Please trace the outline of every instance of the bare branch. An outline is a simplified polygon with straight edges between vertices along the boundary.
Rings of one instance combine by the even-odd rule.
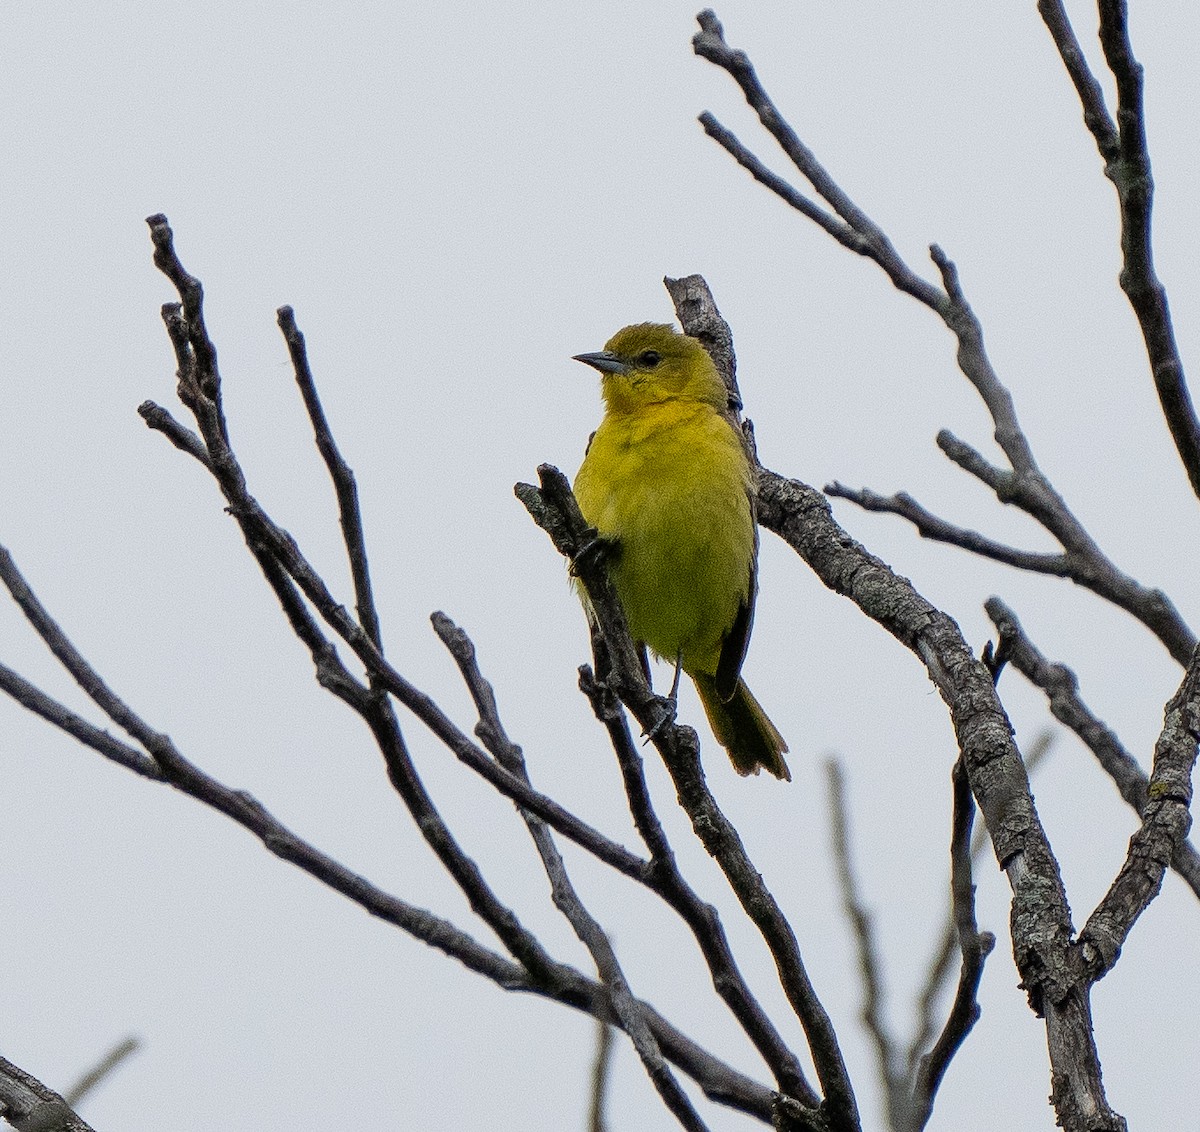
[[[0,1117],[20,1132],[95,1132],[90,1126],[77,1115],[63,1098],[36,1078],[0,1056]]]
[[[532,810],[558,830],[625,874],[637,877],[645,863],[596,831],[498,765],[460,731],[431,698],[417,689],[388,664],[364,628],[338,603],[287,532],[274,523],[248,491],[243,474],[222,427],[214,427],[217,408],[205,402],[198,388],[220,389],[219,375],[180,384],[191,392],[189,407],[196,413],[212,469],[250,548],[286,612],[293,629],[312,651],[319,681],[358,710],[364,709],[366,690],[347,674],[331,644],[320,634],[284,575],[288,575],[325,622],[351,647],[377,684],[406,706],[462,761],[507,796]],[[156,217],[156,240],[170,246],[170,230],[164,217]],[[172,339],[188,343],[198,334],[186,326],[175,326]],[[171,246],[173,270],[183,271]],[[215,349],[203,351],[215,366]],[[393,743],[400,764],[406,758]],[[190,290],[193,305],[201,300]],[[400,771],[399,780],[405,781],[408,773]]]
[[[280,599],[286,601],[292,591],[283,574],[293,578],[326,620],[367,663],[374,687],[392,692],[417,710],[427,722],[442,723],[461,750],[476,752],[426,697],[421,696],[384,662],[375,640],[347,618],[286,532],[279,530],[245,490],[245,480],[223,434],[203,427],[204,413],[198,414],[208,450],[218,449],[214,467],[235,515],[243,525],[247,541]],[[461,853],[416,775],[386,700],[353,694],[346,687],[336,688],[367,720],[384,755],[391,780],[405,800],[424,835],[469,898],[474,910],[483,916],[539,983],[560,984],[565,970],[550,960],[537,942],[495,898],[474,864]],[[671,1106],[691,1128],[700,1126],[657,1050],[656,1040],[624,987],[616,989],[616,1020],[629,1030]],[[532,791],[522,769],[519,774],[511,760],[506,768],[496,767],[480,753],[472,764],[494,782],[498,780],[482,768],[498,770],[525,789],[508,792],[578,837],[583,825]],[[352,559],[362,552],[356,502],[341,458],[327,443],[322,445],[343,505],[343,525]],[[561,900],[570,901],[569,884],[541,822],[527,811],[527,819],[540,827],[538,839]],[[583,838],[635,876],[643,865],[591,832]],[[308,375],[301,341],[282,318],[302,389]],[[592,948],[603,947],[579,908],[572,906],[573,923],[586,934]],[[325,421],[312,390],[306,397],[320,444]],[[605,958],[605,970],[610,979],[619,979],[619,970]],[[500,748],[511,747],[501,730],[491,734]],[[315,635],[312,624],[296,625],[296,615],[290,615],[294,627]],[[356,574],[361,610],[364,589]],[[715,1094],[721,1085],[705,1084]],[[478,704],[480,686],[474,683]]]
[[[898,1059],[897,1045],[884,1017],[882,965],[875,936],[873,918],[861,898],[853,864],[849,832],[849,819],[844,772],[838,759],[827,759],[824,765],[827,783],[831,826],[831,848],[845,914],[857,947],[859,972],[863,993],[861,1016],[874,1050],[879,1077],[884,1086],[890,1122],[894,1128],[900,1127],[908,1106],[908,1085]]]
[[[197,460],[212,473],[212,466],[202,440],[195,433],[179,422],[166,409],[148,399],[139,406],[138,413],[152,430],[159,431],[179,449]]]
[[[898,288],[937,310],[944,301],[937,289],[910,270],[881,229],[842,190],[782,116],[762,86],[746,54],[727,46],[723,29],[714,12],[706,9],[696,17],[701,29],[692,39],[695,53],[727,71],[739,85],[747,101],[763,125],[816,192],[842,220],[842,225],[781,179],[774,176],[709,113],[701,116],[703,127],[761,181],[847,247],[875,261]]]
[[[980,932],[975,919],[974,904],[975,889],[972,878],[971,829],[975,810],[965,763],[961,759],[955,763],[953,774],[953,808],[951,851],[951,886],[954,921],[962,960],[957,991],[942,1032],[929,1054],[921,1058],[912,1090],[911,1109],[911,1127],[915,1130],[924,1128],[930,1118],[937,1091],[951,1060],[979,1018],[978,989],[987,957],[995,946],[995,936],[989,932]]]
[[[7,666],[0,665],[0,689],[28,710],[107,758],[145,777],[161,782],[164,776],[154,760],[142,752],[90,723],[46,694]],[[14,569],[7,551],[0,547],[0,572],[7,585],[9,569]]]
[[[711,356],[718,359],[718,370],[729,391],[731,413],[736,418],[742,407],[742,401],[736,378],[736,357],[731,333],[727,323],[716,309],[704,279],[697,274],[679,278],[664,277],[663,282],[677,310],[687,310],[690,336],[697,338]]]
[[[154,740],[154,761],[89,724],[17,676],[15,684],[7,678],[10,670],[0,667],[0,687],[47,720],[109,758],[149,778],[165,782],[227,816],[256,836],[271,853],[294,865],[364,908],[367,912],[439,950],[507,990],[531,992],[614,1022],[605,988],[563,964],[554,964],[548,978],[534,979],[527,970],[484,947],[448,921],[387,894],[294,834],[246,792],[226,787],[186,760],[169,738],[155,732],[122,703],[124,725],[132,732]],[[641,1003],[642,1014],[665,1055],[696,1080],[710,1099],[770,1121],[776,1098],[771,1091],[712,1056],[658,1014],[650,1005]],[[71,660],[69,669],[86,688],[101,685],[99,678],[62,634],[20,576],[6,551],[0,554],[0,575],[11,591],[16,590],[34,625],[53,640],[55,653]],[[531,805],[541,809],[542,796],[529,790]],[[67,1126],[84,1131],[86,1124]]]
[[[936,244],[929,253],[941,276],[942,290],[920,278],[906,265],[881,229],[847,196],[786,123],[762,87],[746,55],[727,46],[720,23],[708,9],[697,16],[701,29],[693,41],[696,52],[728,72],[739,84],[748,103],[797,168],[861,242],[861,246],[829,216],[810,204],[801,210],[843,244],[877,262],[898,289],[913,296],[937,314],[958,340],[957,363],[986,404],[994,423],[994,438],[1011,463],[1011,472],[993,468],[977,452],[943,432],[938,442],[949,457],[990,485],[1001,502],[1015,504],[1042,524],[1063,546],[1064,575],[1133,614],[1155,633],[1179,664],[1186,664],[1197,640],[1163,592],[1144,587],[1118,570],[1098,547],[1039,468],[1019,423],[1010,393],[997,376],[986,353],[982,327],[965,296],[955,265]],[[958,535],[944,540],[1015,566],[1056,574],[1059,564],[1051,557],[1029,556],[950,525],[927,515],[919,527],[923,534],[934,529]],[[1163,381],[1170,384],[1174,347],[1163,297],[1155,338],[1163,355]],[[742,147],[720,134],[718,140],[754,172]],[[1151,351],[1157,381],[1161,370]],[[1114,0],[1103,0],[1111,8],[1123,7]],[[1183,397],[1182,369],[1177,370]],[[852,493],[843,497],[859,501]]]
[[[382,653],[382,640],[378,614],[374,601],[357,487],[353,470],[341,455],[324,412],[308,360],[305,340],[296,323],[294,312],[290,305],[278,309],[278,323],[288,347],[297,383],[313,428],[316,444],[329,472],[339,505],[340,521],[353,579],[359,623],[378,650]]]
[[[1012,641],[1010,656],[1012,664],[1033,684],[1046,694],[1051,713],[1082,740],[1112,779],[1122,797],[1141,818],[1145,814],[1149,795],[1149,780],[1136,761],[1113,732],[1092,713],[1079,694],[1077,677],[1067,666],[1049,661],[1035,646],[1011,609],[998,598],[992,597],[984,606],[1000,633]],[[1183,840],[1172,860],[1172,866],[1196,896],[1200,898],[1200,855],[1188,840]]]
[[[613,1043],[611,1026],[603,1022],[598,1022],[596,1029],[596,1052],[593,1064],[588,1121],[588,1132],[610,1132],[605,1113],[608,1088],[611,1079]]]
[[[179,363],[178,379],[180,399],[198,416],[202,434],[211,451],[213,439],[228,445],[228,434],[221,404],[220,376],[217,366],[217,352],[206,328],[203,311],[203,288],[199,280],[189,274],[180,261],[173,245],[173,233],[165,216],[157,213],[147,218],[154,247],[154,264],[174,284],[182,304],[163,306],[163,317]]]
[[[1092,134],[1103,157],[1107,160],[1115,159],[1118,151],[1119,141],[1116,128],[1106,107],[1102,87],[1091,71],[1060,0],[1039,0],[1038,9],[1053,39],[1081,102],[1085,125]]]
[[[1086,923],[1080,935],[1080,943],[1093,980],[1101,978],[1115,964],[1123,944],[1138,917],[1160,891],[1164,872],[1178,853],[1191,824],[1192,773],[1197,759],[1197,744],[1200,739],[1200,649],[1196,650],[1180,688],[1166,705],[1164,726],[1157,742],[1142,824],[1130,841],[1126,860],[1106,895]]]
[[[930,1047],[934,1033],[933,1011],[937,1001],[950,975],[953,955],[959,949],[957,925],[952,901],[941,938],[932,959],[918,1001],[916,1026],[908,1047],[906,1062],[908,1075],[914,1080],[920,1059]],[[1024,753],[1026,768],[1031,777],[1048,752],[1053,740],[1053,732],[1047,728],[1035,738]],[[970,857],[972,869],[981,857],[988,836],[983,828],[976,828],[971,838]]]
[[[622,1028],[628,1035],[647,1073],[664,1103],[683,1127],[696,1132],[706,1132],[706,1126],[671,1072],[631,990],[607,935],[583,904],[569,879],[563,862],[544,823],[530,814],[527,820],[550,879],[552,899],[591,954],[601,979],[608,990],[612,1009]]]
[[[611,1008],[623,1030],[627,1033],[661,1099],[683,1127],[696,1132],[706,1132],[706,1127],[670,1070],[632,992],[608,936],[580,899],[546,823],[525,809],[521,812],[551,884],[551,899],[591,954],[600,978],[608,990]],[[467,636],[444,615],[434,615],[434,627],[456,661],[475,702],[480,718],[476,730],[494,756],[512,773],[529,782],[527,768],[521,748],[510,740],[500,719],[492,687],[479,670],[474,647]]]
[[[100,1059],[97,1064],[80,1077],[70,1088],[64,1091],[64,1098],[71,1107],[77,1107],[82,1100],[129,1057],[140,1048],[140,1042],[136,1037],[130,1036],[119,1042]]]
[[[822,208],[769,168],[711,113],[706,111],[698,119],[707,135],[712,138],[760,183],[780,197],[783,201],[817,225],[849,250],[874,259],[872,244],[850,226]]]
[[[1200,427],[1176,343],[1166,293],[1154,270],[1152,244],[1152,210],[1154,186],[1146,140],[1142,67],[1134,57],[1128,29],[1126,0],[1099,0],[1099,36],[1105,59],[1117,85],[1117,109],[1115,125],[1105,108],[1101,88],[1088,66],[1060,0],[1040,0],[1038,7],[1079,96],[1085,123],[1096,141],[1106,175],[1116,188],[1120,216],[1123,265],[1119,281],[1139,322],[1160,404],[1178,453],[1196,495],[1200,497]]]
[[[949,954],[957,943],[962,959],[958,990],[939,1039],[919,1064],[911,1053],[907,1066],[901,1060],[897,1044],[887,1025],[882,1010],[882,976],[871,916],[863,905],[853,871],[843,773],[836,759],[826,762],[832,824],[833,852],[845,910],[858,947],[860,973],[864,990],[863,1020],[875,1049],[878,1072],[885,1091],[890,1125],[899,1132],[919,1132],[930,1119],[937,1090],[949,1063],[980,1015],[976,996],[985,961],[996,941],[991,933],[979,932],[974,917],[974,888],[971,878],[971,829],[974,804],[961,758],[954,766],[954,818],[951,842],[951,883],[953,918],[950,928],[945,961],[948,970]],[[924,1017],[931,1016],[932,995],[928,996]]]
[[[857,1105],[832,1025],[808,978],[792,928],[747,855],[737,831],[723,814],[705,783],[694,729],[667,722],[663,701],[651,692],[602,562],[585,552],[590,534],[564,476],[546,464],[539,468],[540,488],[519,484],[516,491],[537,523],[549,533],[587,591],[594,617],[602,632],[612,670],[607,674],[614,690],[653,740],[671,775],[681,803],[703,845],[720,866],[742,906],[771,951],[785,995],[804,1028],[824,1095],[832,1128],[858,1128]]]
[[[319,681],[358,711],[366,706],[367,689],[347,673],[331,643],[322,636],[285,576],[289,577],[326,623],[351,648],[375,681],[416,715],[463,762],[507,796],[533,811],[555,828],[622,873],[637,877],[646,863],[602,835],[498,765],[460,731],[433,700],[410,683],[388,663],[362,626],[338,603],[289,533],[277,525],[248,492],[244,476],[222,428],[212,428],[215,407],[199,403],[189,406],[197,416],[214,473],[250,549],[284,609],[294,630],[312,651]],[[152,218],[157,241],[170,248],[172,270],[191,279],[177,262],[165,216]],[[219,374],[187,384],[196,402],[199,384],[219,390]],[[176,326],[172,337],[186,343],[200,333],[187,326]],[[215,348],[203,351],[215,366]],[[188,291],[193,304],[200,302],[194,288]]]
[[[1081,982],[1071,947],[1073,927],[1059,869],[1035,809],[1025,769],[988,669],[973,655],[954,620],[925,600],[909,583],[868,552],[834,521],[827,499],[813,488],[759,467],[758,521],[790,544],[829,589],[846,596],[920,659],[948,707],[975,798],[982,812],[997,858],[1013,889],[1012,930],[1014,958],[1034,1012],[1046,1018],[1047,1038],[1054,1080],[1063,1082],[1054,1102],[1066,1127],[1081,1112],[1094,1121],[1090,1129],[1120,1129],[1124,1122],[1106,1103],[1092,1031],[1088,983]]]
[[[974,531],[956,526],[931,513],[906,492],[883,496],[869,489],[852,489],[836,482],[825,486],[825,495],[846,499],[869,511],[895,514],[911,522],[921,537],[957,546],[976,554],[1017,568],[1061,577],[1069,574],[1069,562],[1064,554],[1028,552],[1007,546]]]
[[[517,985],[524,979],[520,969],[509,965],[443,920],[384,893],[292,833],[247,792],[227,788],[184,758],[169,737],[155,731],[112,692],[64,634],[24,581],[7,551],[0,550],[0,578],[21,606],[28,619],[67,670],[109,716],[131,734],[153,756],[149,766],[144,756],[88,724],[39,691],[36,712],[90,747],[146,777],[165,782],[226,815],[257,836],[267,849],[347,896],[370,912],[449,954],[503,985]]]
[[[689,926],[702,952],[716,990],[772,1070],[782,1093],[799,1101],[802,1110],[793,1112],[790,1117],[801,1128],[816,1111],[820,1099],[808,1082],[799,1063],[752,992],[739,969],[716,909],[701,899],[683,877],[652,804],[645,779],[643,761],[630,735],[627,720],[609,686],[586,666],[580,669],[580,686],[592,704],[596,717],[606,727],[620,766],[634,822],[652,854],[652,868],[646,873],[646,884],[666,901]],[[593,641],[599,655],[604,638]]]
[[[0,548],[0,578],[30,624],[57,659],[82,689],[105,714],[146,749],[160,769],[166,772],[158,753],[167,747],[169,740],[150,729],[108,686],[82,656],[32,591],[7,549]],[[108,756],[152,777],[141,765],[140,759],[123,760],[115,747]]]

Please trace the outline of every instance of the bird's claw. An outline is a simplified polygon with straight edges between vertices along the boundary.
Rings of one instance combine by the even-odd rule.
[[[576,572],[576,566],[581,563],[586,566],[592,563],[605,564],[612,556],[615,550],[615,540],[606,539],[599,535],[595,528],[589,528],[584,534],[582,543],[575,552],[572,562],[572,572]]]
[[[677,697],[673,694],[667,697],[658,696],[654,698],[661,712],[659,719],[643,732],[645,744],[650,742],[661,735],[665,729],[676,722],[677,714]]]

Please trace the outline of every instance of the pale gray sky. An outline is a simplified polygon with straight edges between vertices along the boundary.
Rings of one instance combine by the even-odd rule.
[[[394,893],[450,916],[490,942],[410,826],[360,725],[320,691],[209,480],[135,416],[142,399],[173,402],[173,358],[157,312],[174,295],[152,266],[144,216],[167,213],[184,263],[204,281],[233,433],[256,495],[348,597],[327,484],[307,432],[273,311],[294,304],[332,424],[357,474],[392,661],[470,728],[469,702],[426,617],[442,608],[469,631],[537,785],[633,846],[611,756],[574,684],[588,639],[559,558],[510,492],[544,460],[574,472],[600,410],[594,373],[568,360],[631,321],[671,318],[661,276],[703,272],[735,331],[743,393],[765,464],[805,480],[908,490],[947,517],[1036,549],[1048,540],[946,462],[932,442],[942,426],[990,452],[989,419],[955,366],[951,338],[927,311],[751,182],[700,130],[695,115],[709,108],[779,170],[785,168],[726,75],[692,56],[695,5],[684,4],[153,4],[120,0],[106,5],[9,3],[0,42],[0,421],[0,535],[46,603],[113,686],[208,772],[255,795],[300,833]],[[146,1045],[85,1107],[97,1129],[249,1132],[322,1127],[571,1129],[583,1126],[592,1024],[549,1003],[506,995],[273,858],[229,821],[84,751],[1,702],[0,1052],[59,1087],[127,1032]],[[1164,586],[1195,625],[1197,508],[1168,444],[1132,316],[1119,292],[1114,197],[1034,4],[730,1],[717,11],[806,142],[920,271],[934,240],[955,260],[1042,465],[1104,548],[1140,581]],[[886,954],[893,1015],[905,1026],[944,907],[952,736],[944,707],[914,660],[768,534],[748,679],[790,743],[794,783],[738,779],[705,737],[709,779],[796,927],[813,978],[840,1031],[869,1124],[879,1126],[871,1052],[857,1025],[859,990],[831,875],[820,761],[832,751],[846,758],[860,872]],[[1091,706],[1146,760],[1179,672],[1145,630],[1064,582],[1028,578],[918,540],[902,522],[838,505],[835,512],[857,536],[956,617],[977,649],[990,633],[981,601],[1000,592],[1048,655],[1074,665]],[[1094,998],[1108,1096],[1134,1129],[1178,1126],[1178,1085],[1199,1060],[1200,908],[1172,877]],[[1134,10],[1158,189],[1156,250],[1185,360],[1196,357],[1198,186],[1195,120],[1200,9],[1170,0]],[[948,1074],[931,1128],[1053,1128],[1043,1030],[1025,1006],[1007,945],[1008,889],[989,857],[978,874],[981,924],[1002,936],[983,981],[983,1019]],[[634,987],[701,1041],[761,1078],[754,1056],[710,991],[692,941],[643,894],[566,851],[583,894],[614,936]],[[430,790],[498,889],[562,957],[587,968],[513,812],[408,719],[405,728]],[[1034,787],[1080,924],[1119,867],[1134,820],[1078,743],[1063,737]],[[78,706],[84,705],[7,601],[0,605],[0,658]],[[628,1049],[620,1049],[612,1111],[614,1129],[674,1128]],[[1001,688],[1022,742],[1045,725],[1045,706],[1011,673]],[[767,1003],[780,1005],[767,956],[731,909],[727,925]],[[684,864],[710,897],[730,909],[720,878],[674,820]],[[1069,5],[1094,60],[1095,11]],[[752,1127],[735,1113],[709,1110],[714,1130]],[[664,810],[672,797],[663,771],[651,770]],[[689,691],[680,714],[701,722]]]

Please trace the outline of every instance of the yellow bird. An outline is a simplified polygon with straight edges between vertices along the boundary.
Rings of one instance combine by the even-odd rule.
[[[622,328],[601,351],[574,357],[601,372],[605,418],[592,437],[573,486],[583,517],[610,548],[609,572],[634,638],[660,657],[677,665],[693,679],[714,734],[742,776],[765,768],[778,778],[791,780],[783,755],[788,746],[739,676],[750,636],[756,592],[757,540],[754,472],[730,410],[727,390],[702,343],[663,324],[645,323]]]

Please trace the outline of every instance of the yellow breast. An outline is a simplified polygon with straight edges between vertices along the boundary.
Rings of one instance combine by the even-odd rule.
[[[740,605],[749,599],[756,542],[751,503],[751,470],[738,433],[711,405],[690,401],[663,401],[629,413],[609,412],[596,433],[573,487],[585,519],[617,547],[610,573],[634,637],[670,662],[680,655],[688,672],[715,673],[722,640],[732,626]]]

